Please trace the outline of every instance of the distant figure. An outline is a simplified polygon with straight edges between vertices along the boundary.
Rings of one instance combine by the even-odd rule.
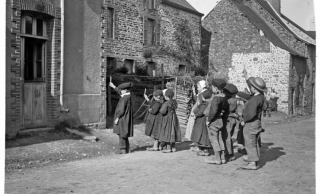
[[[279,98],[276,91],[273,89],[272,88],[270,95],[270,101],[271,111],[277,111],[277,102]]]

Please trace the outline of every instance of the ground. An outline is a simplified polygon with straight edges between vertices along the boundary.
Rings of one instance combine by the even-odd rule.
[[[265,131],[262,135],[262,140],[260,169],[256,171],[237,170],[243,162],[240,154],[236,154],[237,160],[223,165],[217,166],[204,163],[205,157],[200,157],[188,150],[190,142],[184,142],[178,145],[178,152],[170,154],[158,152],[146,152],[145,148],[153,143],[150,138],[144,136],[143,124],[135,125],[135,137],[130,140],[134,153],[123,155],[114,155],[118,139],[112,134],[112,130],[104,130],[94,131],[101,141],[95,142],[89,142],[77,139],[77,137],[71,137],[67,139],[17,147],[7,144],[6,155],[6,166],[5,189],[7,193],[269,193],[315,193],[315,117],[284,119],[283,115],[275,115],[265,119]],[[31,165],[25,162],[32,161]],[[15,166],[20,163],[19,169]]]

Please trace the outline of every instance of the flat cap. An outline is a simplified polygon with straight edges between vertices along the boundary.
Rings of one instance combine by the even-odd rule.
[[[227,84],[225,80],[221,79],[213,79],[212,81],[212,85],[216,87],[220,90],[222,90],[226,85]]]
[[[174,91],[171,89],[167,89],[165,93],[165,97],[166,96],[170,98],[173,98],[174,94]]]
[[[119,89],[128,89],[132,88],[134,84],[130,82],[125,82],[127,83],[124,83],[118,86]]]
[[[232,96],[238,93],[238,89],[237,88],[234,84],[229,83],[227,84],[226,85],[223,90],[226,95],[228,96]]]

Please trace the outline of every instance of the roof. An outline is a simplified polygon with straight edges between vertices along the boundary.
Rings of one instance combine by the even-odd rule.
[[[241,12],[245,14],[248,19],[259,29],[263,32],[268,39],[275,45],[289,52],[294,55],[299,55],[297,56],[305,57],[305,53],[300,49],[299,51],[299,44],[295,41],[289,41],[294,43],[292,45],[288,44],[288,41],[283,39],[278,33],[278,31],[271,25],[267,21],[261,14],[261,13],[255,10],[250,3],[246,3],[246,1],[242,0],[231,0]],[[267,13],[279,23],[279,25],[285,29],[297,39],[303,43],[315,45],[315,41],[308,39],[299,35],[292,30],[275,10],[270,3],[264,0],[255,0],[255,2],[259,4],[262,8],[266,10]]]
[[[179,9],[195,14],[201,17],[205,15],[199,12],[191,5],[185,0],[162,0],[162,3],[176,8]]]
[[[311,38],[315,40],[316,39],[315,34],[316,36],[316,32],[314,31],[307,31],[302,28],[294,22],[284,15],[282,14],[280,14],[283,20],[285,20],[285,22],[289,25],[291,29],[295,31],[297,33],[299,33],[299,31],[303,32],[302,36],[305,36],[307,35],[310,36],[305,38],[307,39]]]
[[[302,32],[303,34],[297,34],[285,21],[280,15],[272,6],[268,1],[264,0],[256,0],[268,13],[272,15],[272,17],[276,19],[282,26],[283,27],[290,32],[297,38],[302,41],[308,44],[312,44],[315,45],[315,41],[313,40],[311,40],[303,35],[304,34],[307,35],[303,32]]]

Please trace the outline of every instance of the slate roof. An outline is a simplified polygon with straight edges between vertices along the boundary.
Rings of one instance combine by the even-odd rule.
[[[287,44],[276,32],[274,28],[267,23],[265,19],[261,16],[259,12],[257,12],[250,7],[244,0],[232,0],[232,1],[238,8],[242,13],[244,13],[251,22],[260,29],[273,44],[281,48],[286,50],[292,54],[304,57],[305,54],[298,51],[294,48]],[[315,40],[305,34],[305,37],[303,34],[305,33],[297,33],[297,30],[287,24],[287,23],[275,10],[270,3],[264,0],[255,0],[258,4],[268,12],[277,22],[297,39],[307,44],[315,45]]]
[[[172,6],[179,9],[192,13],[196,14],[197,15],[203,17],[201,16],[205,15],[199,12],[191,5],[185,0],[162,0],[162,3],[167,5]]]

